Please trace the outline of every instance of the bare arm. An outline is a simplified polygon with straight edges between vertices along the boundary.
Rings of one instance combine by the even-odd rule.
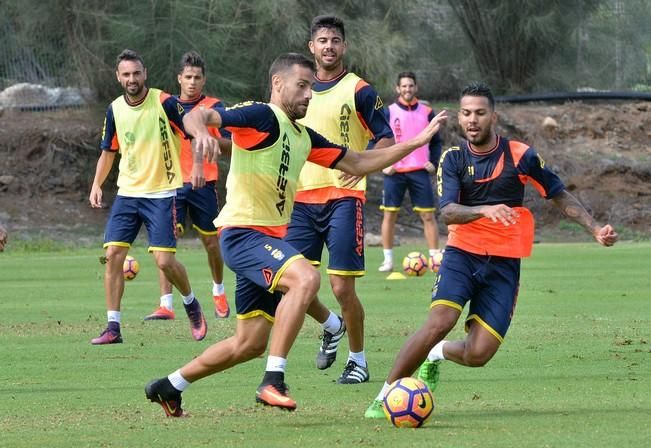
[[[193,151],[199,154],[199,157],[204,158],[210,161],[216,161],[218,155],[220,154],[218,141],[209,133],[208,126],[220,128],[222,123],[221,117],[217,111],[213,109],[195,108],[183,117],[183,123],[186,133],[193,137]]]
[[[96,170],[89,198],[89,201],[92,208],[103,208],[102,199],[103,193],[101,188],[112,167],[115,158],[116,152],[108,151],[102,151],[97,163]]]
[[[516,210],[503,204],[493,205],[467,206],[455,203],[450,203],[441,208],[441,219],[446,225],[453,224],[463,224],[471,222],[484,217],[488,218],[495,222],[499,221],[506,226],[514,224],[519,216]]]
[[[347,151],[345,155],[337,164],[336,168],[354,175],[365,175],[373,171],[377,171],[394,163],[401,159],[415,149],[427,143],[439,129],[441,125],[447,118],[446,111],[442,111],[415,137],[407,141],[392,145],[380,150],[366,151],[359,153],[351,151]]]
[[[361,175],[354,175],[342,172],[339,177],[342,182],[342,187],[347,188],[352,188],[365,177]],[[391,146],[395,144],[395,138],[382,137],[374,146],[374,150],[386,148]],[[394,169],[390,166],[384,169],[387,170]]]
[[[596,222],[579,201],[571,194],[565,190],[552,198],[554,205],[562,211],[564,215],[580,225],[601,244],[605,246],[610,246],[614,245],[618,238],[618,234],[614,230],[609,224],[602,226]]]

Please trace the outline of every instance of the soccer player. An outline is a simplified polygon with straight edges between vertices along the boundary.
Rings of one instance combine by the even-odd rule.
[[[0,252],[4,251],[5,246],[7,243],[8,237],[6,229],[0,224]]]
[[[444,111],[436,117],[427,128],[414,139],[380,151],[371,151],[361,154],[331,143],[319,134],[296,121],[304,117],[310,101],[315,67],[313,61],[300,54],[290,53],[278,57],[271,66],[269,73],[271,92],[270,103],[244,103],[225,110],[196,108],[183,119],[188,133],[195,137],[195,150],[210,155],[215,149],[215,142],[205,126],[224,127],[232,133],[232,152],[227,184],[227,202],[214,222],[220,233],[220,241],[225,263],[236,275],[235,303],[237,316],[235,335],[216,343],[180,369],[161,379],[151,381],[145,388],[146,398],[162,406],[167,416],[182,416],[181,394],[191,383],[264,354],[273,327],[265,374],[256,394],[256,402],[289,410],[296,409],[296,403],[289,395],[284,376],[288,353],[303,323],[308,306],[314,300],[320,284],[320,273],[292,246],[283,239],[293,209],[298,175],[307,160],[325,167],[336,167],[354,175],[362,175],[389,165],[429,140],[446,118]]]
[[[167,278],[182,294],[185,309],[190,321],[191,332],[194,340],[201,340],[206,336],[207,327],[200,305],[191,288],[185,268],[175,257],[176,245],[174,209],[175,190],[182,186],[177,132],[183,134],[183,108],[175,98],[157,89],[145,87],[147,72],[142,58],[132,50],[125,50],[117,57],[116,76],[125,93],[113,101],[107,109],[99,158],[89,198],[92,208],[102,208],[102,186],[110,171],[117,153],[121,154],[117,184],[119,188],[105,228],[104,243],[106,264],[104,280],[108,326],[99,336],[90,341],[96,345],[121,343],[121,301],[124,290],[123,262],[142,225],[147,229],[150,253]]]
[[[301,173],[297,189],[296,203],[286,240],[316,266],[320,265],[324,243],[329,253],[328,275],[333,293],[339,303],[343,320],[316,299],[307,312],[323,326],[323,336],[316,360],[317,369],[327,369],[336,361],[337,347],[347,330],[350,353],[343,371],[337,381],[340,385],[366,382],[370,378],[364,350],[364,309],[355,289],[355,279],[365,274],[364,249],[364,207],[366,182],[364,178],[342,176],[341,172],[326,169],[313,163],[307,163]],[[394,143],[393,134],[383,110],[383,104],[376,91],[361,78],[345,69],[343,60],[347,46],[343,21],[334,15],[316,16],[312,21],[309,48],[315,59],[317,70],[310,106],[302,123],[312,128],[333,142],[355,151],[364,151],[372,140],[377,151]]]
[[[219,237],[212,221],[217,217],[219,210],[216,189],[216,183],[218,179],[218,165],[205,160],[193,165],[193,156],[190,140],[182,138],[180,158],[183,186],[177,190],[175,203],[178,235],[185,233],[185,219],[188,212],[192,219],[193,227],[197,230],[207,255],[213,281],[212,290],[216,318],[227,318],[230,312],[223,284],[223,263],[219,243]],[[206,80],[204,59],[196,52],[190,51],[182,56],[177,77],[181,92],[177,98],[186,113],[197,107],[210,107],[223,105],[219,99],[202,94]],[[167,279],[163,271],[159,269],[159,279],[161,294],[159,308],[144,318],[146,320],[167,320],[174,319],[172,285]],[[210,128],[211,133],[216,137],[222,137],[218,129]]]
[[[424,234],[429,250],[430,257],[439,252],[438,227],[435,216],[435,197],[432,185],[431,175],[435,172],[441,152],[441,139],[437,133],[428,145],[423,146],[391,166],[384,169],[382,204],[380,208],[384,211],[381,229],[384,259],[378,270],[383,273],[393,271],[393,249],[395,225],[406,190],[408,189],[414,211],[418,213],[423,225]],[[416,97],[418,86],[414,72],[407,71],[399,73],[397,80],[396,91],[399,95],[397,101],[388,107],[389,120],[396,142],[407,140],[423,129],[436,114],[431,107],[421,104]]]
[[[525,183],[530,182],[543,197],[552,201],[566,216],[579,224],[603,246],[613,246],[619,236],[609,224],[601,226],[569,192],[533,148],[523,143],[495,134],[496,115],[493,96],[489,88],[481,83],[472,83],[462,91],[458,116],[460,126],[466,138],[459,147],[452,147],[442,154],[437,172],[437,184],[442,219],[448,224],[449,234],[445,255],[434,285],[429,316],[423,326],[404,343],[381,391],[365,413],[366,418],[384,418],[381,400],[390,383],[400,378],[412,375],[420,365],[418,376],[433,392],[438,382],[440,362],[446,359],[464,366],[477,367],[485,365],[497,352],[510,325],[519,289],[520,259],[531,254],[534,236],[534,220],[530,211],[523,206]],[[465,324],[467,335],[464,340],[446,342],[445,337],[452,329],[469,301],[469,309]]]

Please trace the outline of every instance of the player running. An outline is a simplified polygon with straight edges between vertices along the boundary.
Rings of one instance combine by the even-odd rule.
[[[218,178],[218,165],[204,160],[194,164],[190,139],[182,139],[181,144],[181,152],[180,157],[183,186],[177,190],[175,203],[176,209],[176,229],[179,236],[184,235],[186,218],[188,213],[206,251],[213,282],[212,291],[216,317],[223,318],[229,317],[230,311],[223,283],[223,264],[217,231],[212,222],[219,213],[216,185]],[[177,77],[181,92],[177,98],[186,114],[196,107],[220,107],[223,103],[217,98],[206,96],[202,93],[206,80],[204,59],[197,53],[191,50],[182,56]],[[163,271],[159,270],[159,281],[161,293],[159,308],[144,318],[144,320],[170,320],[175,318],[173,303],[172,285],[167,279]],[[210,132],[217,138],[222,137],[218,129],[210,128]]]
[[[196,138],[195,148],[211,155],[217,145],[205,126],[224,127],[231,131],[233,146],[227,184],[227,197],[225,205],[215,222],[220,234],[220,240],[225,263],[236,275],[235,303],[237,315],[235,335],[211,346],[200,355],[168,376],[151,382],[145,388],[146,398],[161,405],[168,416],[182,416],[181,393],[197,380],[247,361],[263,354],[271,339],[264,377],[256,392],[256,402],[289,410],[296,409],[296,402],[291,398],[284,378],[288,353],[303,323],[306,310],[315,297],[320,285],[320,273],[292,246],[283,240],[294,205],[297,178],[307,160],[325,167],[338,168],[355,175],[363,175],[387,166],[428,141],[446,118],[445,113],[439,114],[422,133],[412,140],[381,151],[371,151],[360,154],[329,142],[325,138],[296,121],[305,116],[312,94],[314,63],[301,54],[289,53],[278,57],[271,66],[269,74],[271,90],[270,103],[244,103],[226,110],[210,109],[194,109],[184,120],[188,132]]]
[[[176,189],[182,186],[177,133],[183,134],[183,108],[173,96],[159,90],[145,87],[147,72],[141,57],[131,50],[125,50],[117,57],[116,76],[125,93],[112,102],[107,109],[101,146],[102,151],[98,161],[89,199],[92,208],[102,208],[102,186],[110,171],[117,153],[121,154],[117,184],[119,188],[106,225],[104,240],[106,266],[104,280],[108,325],[100,336],[91,340],[94,345],[121,343],[121,301],[124,291],[123,262],[142,225],[147,229],[150,252],[168,280],[181,292],[185,309],[190,321],[192,335],[195,340],[201,340],[206,336],[207,325],[199,303],[191,288],[185,267],[175,258],[176,246],[174,203]]]
[[[337,380],[340,385],[367,382],[370,377],[364,347],[364,308],[355,290],[355,280],[365,274],[364,243],[364,210],[366,179],[343,177],[341,172],[326,169],[313,163],[307,163],[301,173],[297,188],[296,203],[286,240],[316,266],[320,265],[324,245],[328,248],[329,262],[327,270],[332,291],[340,307],[343,320],[316,299],[308,312],[323,328],[322,340],[316,359],[317,369],[327,369],[335,362],[339,343],[347,330],[349,346],[348,358],[342,373]],[[376,91],[360,77],[346,70],[343,61],[347,46],[343,21],[334,15],[316,16],[312,21],[309,48],[315,59],[317,68],[313,88],[313,96],[305,118],[300,121],[333,142],[358,152],[364,151],[372,140],[377,151],[394,143],[393,135],[383,111],[382,102]]]
[[[534,236],[534,220],[530,211],[523,206],[525,183],[530,182],[543,197],[551,200],[566,216],[579,224],[603,246],[613,246],[619,237],[611,225],[599,225],[549,168],[533,147],[495,134],[496,115],[493,96],[486,84],[474,83],[462,90],[458,120],[467,140],[443,153],[437,172],[437,185],[442,218],[448,225],[449,234],[445,254],[434,285],[430,310],[426,323],[404,343],[382,389],[365,413],[366,418],[384,418],[382,399],[389,385],[397,379],[412,375],[420,365],[418,376],[433,392],[438,382],[440,361],[447,359],[464,366],[477,367],[485,365],[497,352],[510,325],[519,289],[520,259],[531,254]],[[467,302],[470,308],[465,323],[467,334],[465,340],[447,341],[442,339],[453,329]]]

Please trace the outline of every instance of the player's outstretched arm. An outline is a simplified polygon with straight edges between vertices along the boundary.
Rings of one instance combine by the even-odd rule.
[[[377,171],[394,163],[401,159],[415,149],[428,143],[429,141],[438,131],[443,122],[447,119],[447,111],[442,111],[431,120],[427,127],[422,130],[418,135],[407,141],[395,144],[381,150],[365,151],[361,152],[347,151],[345,155],[337,164],[336,168],[354,175],[365,175],[372,172]]]
[[[608,224],[603,226],[599,225],[578,200],[571,194],[564,189],[562,192],[552,198],[553,203],[569,218],[581,225],[589,233],[601,244],[605,246],[613,246],[618,239],[618,233]]]
[[[199,156],[206,159],[211,162],[216,161],[220,151],[218,142],[208,130],[208,126],[219,128],[222,123],[221,117],[217,111],[213,109],[195,108],[183,117],[183,124],[187,134],[193,137],[192,147],[194,152],[199,154]]]

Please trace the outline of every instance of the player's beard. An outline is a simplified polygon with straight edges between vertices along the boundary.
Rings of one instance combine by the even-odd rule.
[[[305,117],[307,110],[307,105],[303,105],[299,103],[289,104],[285,105],[286,114],[290,120],[295,121]]]
[[[472,144],[476,146],[482,146],[487,144],[490,142],[492,129],[488,128],[483,130],[473,137],[466,135],[467,140]]]
[[[138,97],[142,92],[144,88],[144,84],[145,83],[141,84],[136,83],[131,85],[127,85],[126,90],[126,92],[129,96],[134,97]]]

